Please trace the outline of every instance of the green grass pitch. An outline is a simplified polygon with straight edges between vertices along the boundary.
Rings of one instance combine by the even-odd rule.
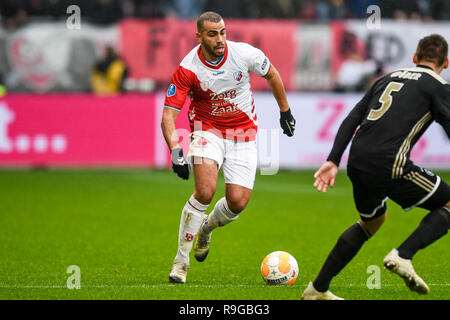
[[[0,299],[123,299],[180,300],[189,299],[212,300],[290,300],[299,299],[308,282],[314,279],[326,257],[341,233],[358,219],[352,199],[351,185],[344,171],[340,172],[335,188],[324,195],[313,189],[312,171],[280,171],[277,175],[267,176],[257,174],[253,195],[247,208],[237,221],[213,232],[210,255],[203,263],[198,263],[191,254],[191,264],[186,285],[168,284],[168,274],[176,251],[180,211],[193,190],[193,180],[183,181],[167,170],[0,170]],[[382,259],[392,248],[398,246],[416,227],[427,211],[417,208],[405,214],[396,204],[388,202],[388,221],[334,280],[330,289],[334,293],[347,299],[404,300],[419,299],[448,300],[450,296],[450,256],[448,235],[417,254],[413,261],[416,270],[430,286],[431,293],[422,297],[408,290],[401,279],[382,268]],[[289,287],[273,287],[265,285],[260,274],[260,264],[266,254],[277,250],[289,251],[299,263],[299,275],[295,284]],[[81,271],[81,290],[70,290],[65,286],[69,275],[66,269],[71,265],[78,265]],[[368,273],[368,266],[378,266],[380,270],[380,289],[369,289],[366,284],[375,273]],[[208,213],[212,210],[214,204],[224,193],[224,177],[220,176],[217,191]],[[440,172],[441,177],[450,182],[450,173]]]

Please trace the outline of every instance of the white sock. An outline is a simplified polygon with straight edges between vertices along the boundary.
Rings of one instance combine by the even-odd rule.
[[[192,248],[194,239],[205,216],[204,212],[208,209],[209,204],[206,205],[199,203],[192,195],[185,205],[182,212],[180,222],[178,238],[178,247],[177,254],[175,259],[180,259],[185,261],[189,263],[189,254]]]
[[[233,213],[229,208],[226,200],[224,196],[217,202],[212,212],[209,214],[207,222],[204,227],[205,232],[211,232],[217,227],[222,227],[235,220],[239,217],[239,214]]]

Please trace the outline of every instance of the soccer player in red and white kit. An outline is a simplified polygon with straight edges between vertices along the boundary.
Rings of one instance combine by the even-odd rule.
[[[224,226],[237,219],[249,201],[254,182],[257,164],[256,134],[257,130],[257,118],[250,85],[250,70],[266,79],[280,109],[280,124],[285,134],[292,137],[295,127],[295,120],[292,116],[281,77],[262,51],[246,43],[227,41],[225,25],[221,16],[214,12],[205,12],[198,17],[196,36],[200,44],[188,53],[174,73],[167,92],[161,124],[164,136],[172,155],[172,166],[175,173],[182,179],[188,179],[192,169],[196,188],[182,210],[178,238],[178,248],[169,277],[170,282],[185,283],[189,264],[189,256],[196,234],[197,238],[194,248],[194,257],[201,262],[206,258],[213,229]],[[188,112],[191,130],[189,151],[186,158],[179,144],[179,137],[176,131],[175,121],[188,95],[191,102]],[[215,193],[218,179],[218,169],[223,168],[226,187],[225,196],[218,200],[210,214],[205,214]]]

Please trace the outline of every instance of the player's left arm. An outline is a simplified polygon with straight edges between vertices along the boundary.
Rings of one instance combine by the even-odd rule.
[[[280,124],[283,130],[283,133],[289,136],[293,136],[296,122],[292,114],[289,106],[285,89],[283,82],[279,73],[272,63],[268,72],[264,77],[267,81],[272,92],[276,100],[280,110]]]

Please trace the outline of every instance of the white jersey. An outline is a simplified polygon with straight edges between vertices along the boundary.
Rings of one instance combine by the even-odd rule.
[[[189,110],[190,127],[192,131],[200,130],[204,131],[208,130],[226,139],[243,140],[255,140],[257,128],[257,118],[250,83],[250,70],[261,76],[265,76],[270,68],[270,61],[262,51],[246,43],[226,41],[224,54],[220,60],[213,63],[205,60],[201,53],[200,44],[187,54],[174,74],[165,99],[165,107],[181,110],[188,93],[191,99]]]

